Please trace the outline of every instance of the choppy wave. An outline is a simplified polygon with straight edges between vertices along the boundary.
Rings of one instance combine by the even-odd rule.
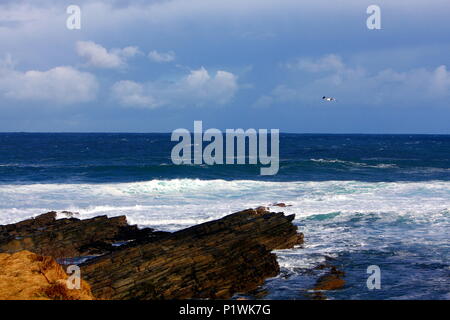
[[[359,162],[348,161],[336,159],[310,159],[310,161],[315,162],[328,164],[332,164],[336,163],[351,166],[361,167],[370,168],[395,168],[399,167],[396,164],[388,163],[371,164]]]
[[[284,202],[293,206],[284,208],[272,207],[273,210],[297,214],[294,222],[305,235],[306,242],[302,249],[277,251],[277,253],[284,277],[278,277],[266,282],[270,293],[267,298],[301,298],[299,288],[304,287],[307,279],[302,270],[308,269],[331,257],[344,264],[350,289],[332,294],[331,298],[374,298],[361,285],[366,280],[366,264],[376,264],[382,267],[386,280],[385,286],[391,290],[379,294],[378,298],[401,298],[415,291],[421,293],[415,298],[443,298],[448,293],[449,285],[441,280],[448,276],[448,262],[445,257],[449,255],[448,232],[450,225],[450,182],[444,181],[410,182],[364,182],[356,181],[292,182],[279,182],[240,180],[228,181],[224,180],[172,179],[129,183],[0,185],[0,224],[12,223],[51,210],[79,212],[81,219],[101,215],[115,216],[126,215],[130,223],[172,231],[217,218],[242,209],[279,202]],[[410,274],[415,275],[412,279],[419,279],[426,274],[430,282],[411,280]],[[404,288],[396,289],[395,282],[400,280]]]
[[[415,214],[419,215],[432,212],[438,212],[450,209],[450,182],[442,181],[414,182],[370,182],[348,181],[300,182],[278,182],[243,180],[226,181],[226,180],[173,179],[169,180],[152,180],[147,182],[99,184],[58,184],[0,185],[0,224],[19,220],[28,215],[35,215],[48,210],[69,210],[79,212],[83,218],[101,214],[115,215],[126,214],[135,224],[148,225],[151,220],[158,227],[165,227],[163,220],[180,221],[179,225],[187,225],[185,216],[190,218],[193,223],[206,218],[215,218],[229,213],[235,210],[278,202],[286,202],[294,206],[282,209],[288,213],[296,213],[298,217],[314,216],[320,214],[327,214],[338,211],[342,213],[355,213],[392,212],[398,214]]]

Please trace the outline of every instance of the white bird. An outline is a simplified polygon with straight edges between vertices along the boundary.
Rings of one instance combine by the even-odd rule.
[[[336,99],[332,97],[328,97],[324,96],[321,98],[326,101],[336,101]]]

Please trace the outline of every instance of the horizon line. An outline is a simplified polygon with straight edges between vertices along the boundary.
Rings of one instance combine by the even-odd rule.
[[[128,131],[66,131],[5,131],[0,131],[0,134],[170,134],[173,132],[144,132],[134,131],[136,132]],[[280,134],[285,134],[308,135],[441,135],[445,136],[450,135],[450,133],[388,133],[366,133],[362,132],[350,133],[337,133],[315,132],[284,132],[280,131]]]

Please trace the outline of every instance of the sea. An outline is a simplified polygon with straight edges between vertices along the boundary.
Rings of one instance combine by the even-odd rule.
[[[346,283],[343,289],[325,292],[328,299],[450,299],[450,135],[386,135],[280,134],[280,166],[278,174],[271,176],[260,176],[260,165],[174,165],[171,160],[171,151],[176,142],[172,142],[168,133],[0,133],[0,224],[14,223],[52,210],[77,212],[82,219],[102,215],[114,216],[125,215],[130,223],[162,230],[173,231],[218,218],[248,208],[270,206],[271,210],[295,215],[294,223],[305,236],[305,245],[293,249],[276,251],[281,270],[280,275],[267,280],[257,293],[259,299],[308,299],[319,274],[310,270],[321,264],[331,263],[345,272]],[[368,286],[370,266],[379,267],[379,289]],[[281,202],[290,206],[282,208],[270,205]]]

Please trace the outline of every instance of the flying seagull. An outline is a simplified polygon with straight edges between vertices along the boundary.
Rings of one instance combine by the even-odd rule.
[[[324,96],[321,98],[325,101],[336,101],[336,99],[332,97],[328,97]]]

